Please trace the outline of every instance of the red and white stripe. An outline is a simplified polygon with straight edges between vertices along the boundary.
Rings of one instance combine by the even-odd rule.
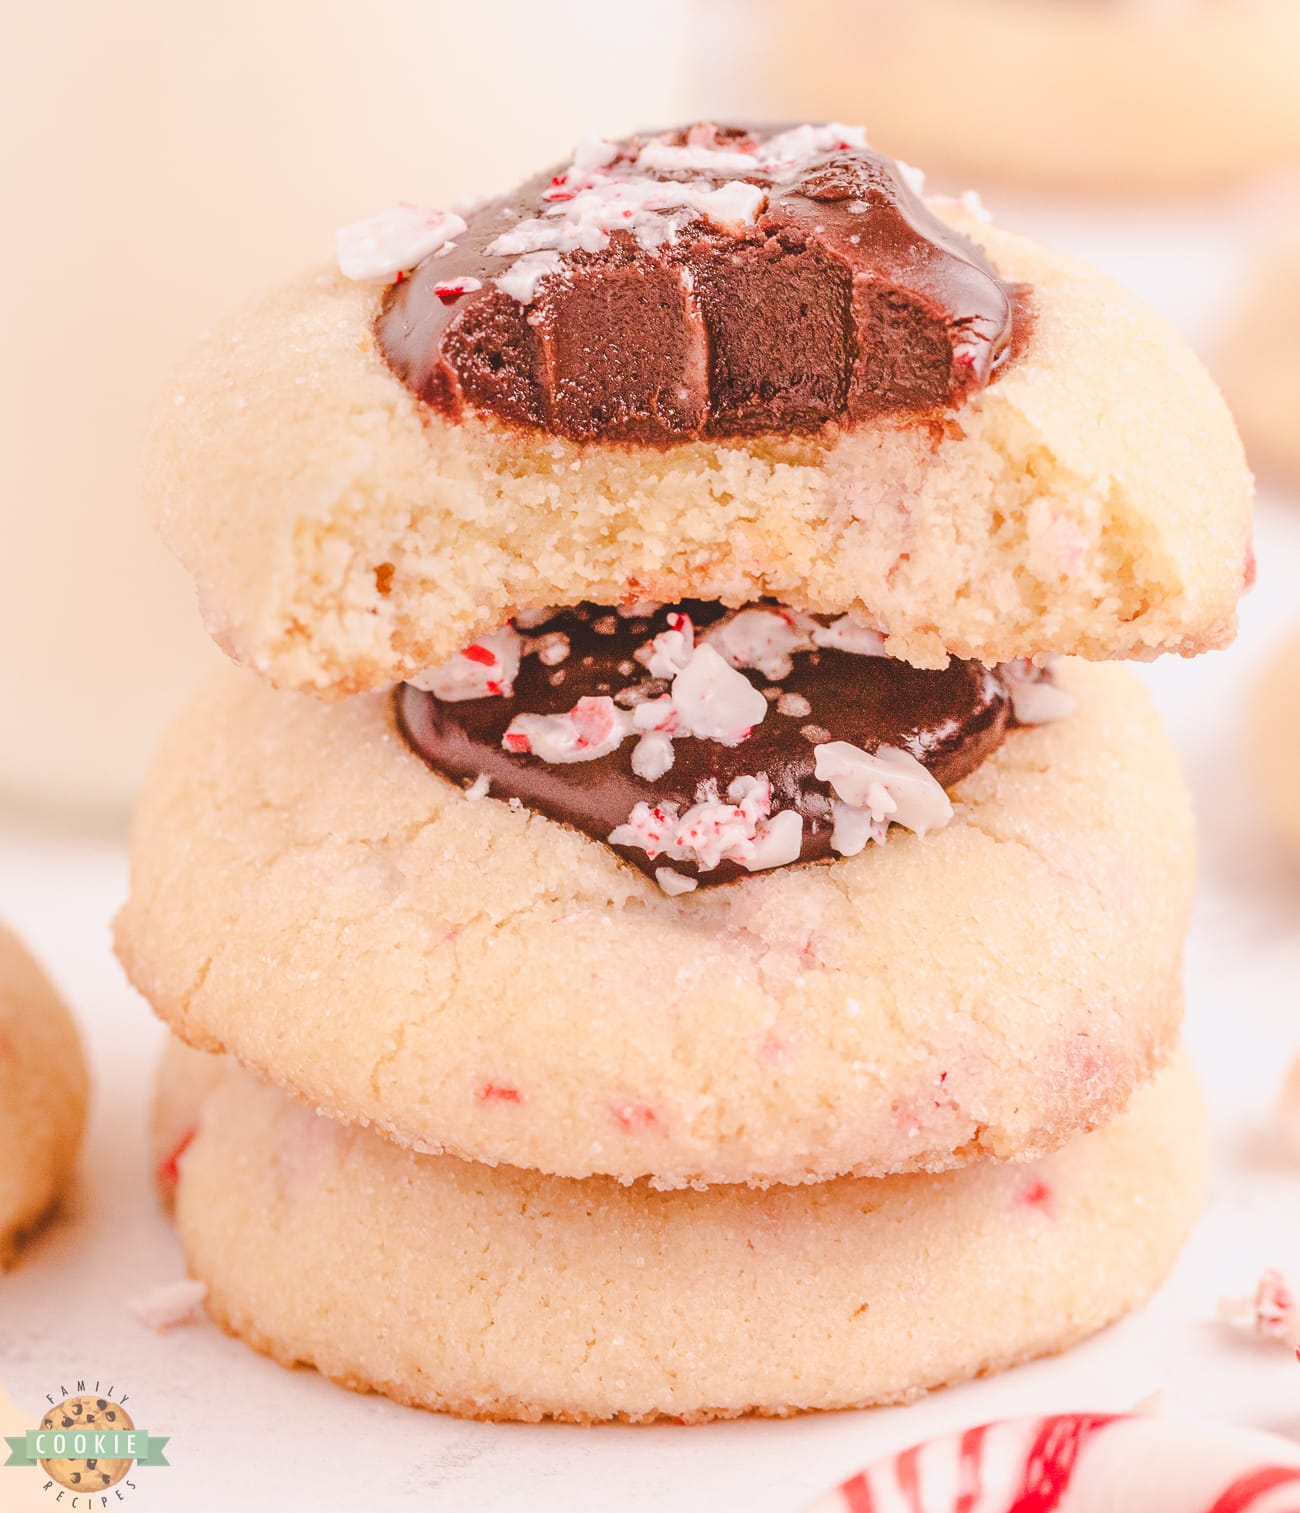
[[[1141,1416],[1062,1415],[995,1423],[920,1444],[858,1473],[812,1505],[807,1513],[1300,1513],[1300,1444],[1273,1436]]]

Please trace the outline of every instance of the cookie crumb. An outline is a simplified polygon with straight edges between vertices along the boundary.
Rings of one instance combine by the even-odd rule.
[[[173,1328],[197,1322],[207,1294],[207,1284],[193,1279],[185,1278],[156,1287],[128,1301],[127,1310],[141,1323],[158,1333],[164,1333]]]

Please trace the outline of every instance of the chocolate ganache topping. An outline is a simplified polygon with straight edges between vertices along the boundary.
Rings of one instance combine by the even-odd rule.
[[[1012,350],[1019,291],[1001,280],[979,248],[935,217],[917,193],[920,175],[869,150],[861,129],[841,126],[753,127],[705,124],[580,147],[574,161],[453,218],[457,232],[388,289],[376,326],[379,345],[397,375],[430,406],[453,419],[470,409],[581,442],[600,439],[659,444],[697,437],[799,432],[889,415],[933,415],[986,385]]]
[[[605,842],[672,894],[728,881],[768,867],[854,853],[883,836],[891,821],[921,832],[944,824],[952,812],[945,792],[997,749],[1010,725],[1051,719],[1068,710],[1068,699],[1041,671],[1018,663],[996,669],[954,659],[944,671],[921,670],[882,654],[880,637],[847,617],[812,616],[765,604],[731,612],[714,603],[689,602],[671,608],[640,606],[615,610],[584,605],[485,636],[443,666],[396,690],[397,720],[411,747],[435,770],[468,786],[470,798],[510,799]]]

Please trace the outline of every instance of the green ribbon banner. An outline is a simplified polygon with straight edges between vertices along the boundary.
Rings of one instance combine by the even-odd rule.
[[[39,1461],[49,1459],[133,1459],[139,1467],[170,1466],[162,1451],[171,1436],[151,1436],[137,1429],[97,1431],[90,1429],[28,1430],[24,1436],[3,1437],[10,1450],[5,1466],[33,1466]]]

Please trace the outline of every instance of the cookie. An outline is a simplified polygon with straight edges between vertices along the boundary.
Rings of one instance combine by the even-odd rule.
[[[1290,0],[1106,0],[1050,5],[1031,0],[854,0],[814,0],[806,6],[773,14],[768,97],[784,112],[809,108],[866,114],[872,130],[886,150],[964,178],[1049,191],[1078,190],[1104,193],[1195,193],[1238,182],[1300,157],[1300,114],[1291,65],[1300,50],[1300,15]]]
[[[406,1144],[577,1177],[599,1173],[660,1183],[791,1182],[1036,1156],[1115,1114],[1175,1044],[1193,861],[1189,807],[1178,769],[1145,692],[1124,668],[1069,661],[1055,675],[1075,712],[1053,724],[1009,730],[998,749],[950,791],[951,820],[922,837],[893,826],[885,843],[825,862],[785,866],[673,897],[602,841],[492,794],[480,799],[425,766],[399,730],[393,695],[362,695],[337,704],[269,689],[248,673],[226,668],[185,712],[162,748],[134,820],[130,896],[116,924],[116,947],[132,981],[177,1033],[200,1048],[223,1049],[335,1117],[374,1124]]]
[[[195,1113],[222,1075],[225,1064],[221,1057],[196,1053],[182,1054],[182,1047],[170,1039],[164,1053],[166,1072],[159,1071],[151,1114],[150,1141],[155,1154],[154,1175],[155,1188],[164,1205],[171,1206],[179,1178],[179,1167],[196,1133]]]
[[[0,924],[0,1148],[6,1155],[0,1166],[0,1266],[12,1258],[19,1238],[48,1212],[65,1189],[77,1159],[86,1113],[88,1079],[76,1028],[53,986],[16,936]]]
[[[1292,238],[1280,242],[1258,261],[1234,313],[1220,353],[1219,370],[1223,385],[1254,464],[1292,487],[1300,486],[1300,439],[1294,419],[1300,408],[1300,239]]]
[[[574,161],[463,217],[400,207],[342,237],[343,263],[356,280],[328,270],[300,278],[213,331],[180,374],[152,432],[148,489],[163,535],[192,574],[205,621],[223,648],[277,685],[332,695],[377,688],[437,665],[516,615],[556,605],[776,599],[799,610],[857,614],[900,658],[940,667],[948,654],[993,662],[1057,651],[1110,659],[1202,650],[1230,639],[1247,560],[1251,484],[1228,412],[1198,361],[1173,331],[1109,281],[1064,257],[981,221],[970,207],[921,197],[914,174],[872,153],[854,127],[803,127],[780,133],[700,126],[617,144],[586,144]]]
[[[1272,654],[1252,692],[1246,731],[1247,756],[1256,791],[1269,819],[1291,851],[1300,858],[1300,797],[1295,780],[1294,754],[1296,738],[1300,736],[1300,636],[1293,634]]]
[[[207,1285],[207,1309],[221,1326],[284,1364],[310,1364],[339,1383],[424,1407],[489,1418],[592,1420],[705,1419],[906,1401],[930,1389],[1065,1348],[1144,1300],[1165,1275],[1201,1204],[1206,1168],[1205,1116],[1187,1061],[1180,1056],[1113,1123],[1028,1166],[982,1164],[956,1172],[755,1191],[741,1187],[666,1193],[598,1178],[580,1182],[405,1151],[367,1131],[335,1125],[233,1067],[201,1109],[197,1135],[181,1163],[175,1216],[190,1273]]]

